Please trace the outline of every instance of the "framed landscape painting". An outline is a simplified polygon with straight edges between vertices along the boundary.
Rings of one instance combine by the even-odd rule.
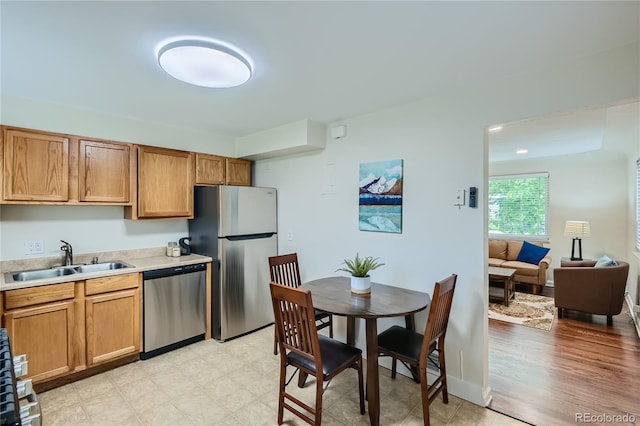
[[[377,162],[360,164],[359,179],[359,230],[395,233],[402,233],[402,199],[403,177],[403,160],[389,160]]]

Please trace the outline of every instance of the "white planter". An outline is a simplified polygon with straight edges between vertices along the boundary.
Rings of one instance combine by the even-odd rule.
[[[351,292],[359,294],[366,294],[370,293],[371,289],[371,276],[363,277],[357,277],[351,276]]]

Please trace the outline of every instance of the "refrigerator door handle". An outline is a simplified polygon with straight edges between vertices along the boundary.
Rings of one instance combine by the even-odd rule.
[[[268,233],[262,233],[258,234],[244,235],[231,236],[221,237],[228,240],[233,241],[251,240],[256,239],[270,238],[277,233],[273,232],[270,232]]]

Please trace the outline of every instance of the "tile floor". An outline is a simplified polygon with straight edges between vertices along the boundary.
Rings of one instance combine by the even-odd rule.
[[[268,327],[248,335],[222,344],[209,339],[145,361],[140,361],[79,381],[40,394],[44,426],[63,425],[277,425],[277,396],[279,357],[272,354],[273,342],[273,327]],[[381,425],[422,425],[422,412],[419,386],[400,374],[396,380],[390,380],[388,368],[381,368]],[[356,371],[350,370],[337,375],[323,396],[323,425],[369,425],[368,414],[359,415]],[[431,425],[518,425],[525,424],[450,395],[448,406],[443,404],[440,396],[431,406]],[[304,389],[298,389],[294,379],[290,385],[305,402],[312,404],[314,396],[313,378],[309,378]],[[284,424],[291,425],[307,424],[285,410]]]

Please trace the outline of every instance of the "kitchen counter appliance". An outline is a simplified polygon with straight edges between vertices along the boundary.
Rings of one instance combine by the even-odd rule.
[[[140,359],[146,359],[195,342],[204,339],[206,328],[206,263],[194,264],[148,271],[143,272],[143,351],[140,355]]]
[[[270,300],[268,258],[277,254],[276,190],[272,188],[237,186],[205,186],[195,188],[194,199],[194,219],[189,220],[189,233],[192,238],[191,245],[192,252],[212,257],[212,320],[211,329],[213,338],[222,341],[245,334],[273,323],[273,312]]]

